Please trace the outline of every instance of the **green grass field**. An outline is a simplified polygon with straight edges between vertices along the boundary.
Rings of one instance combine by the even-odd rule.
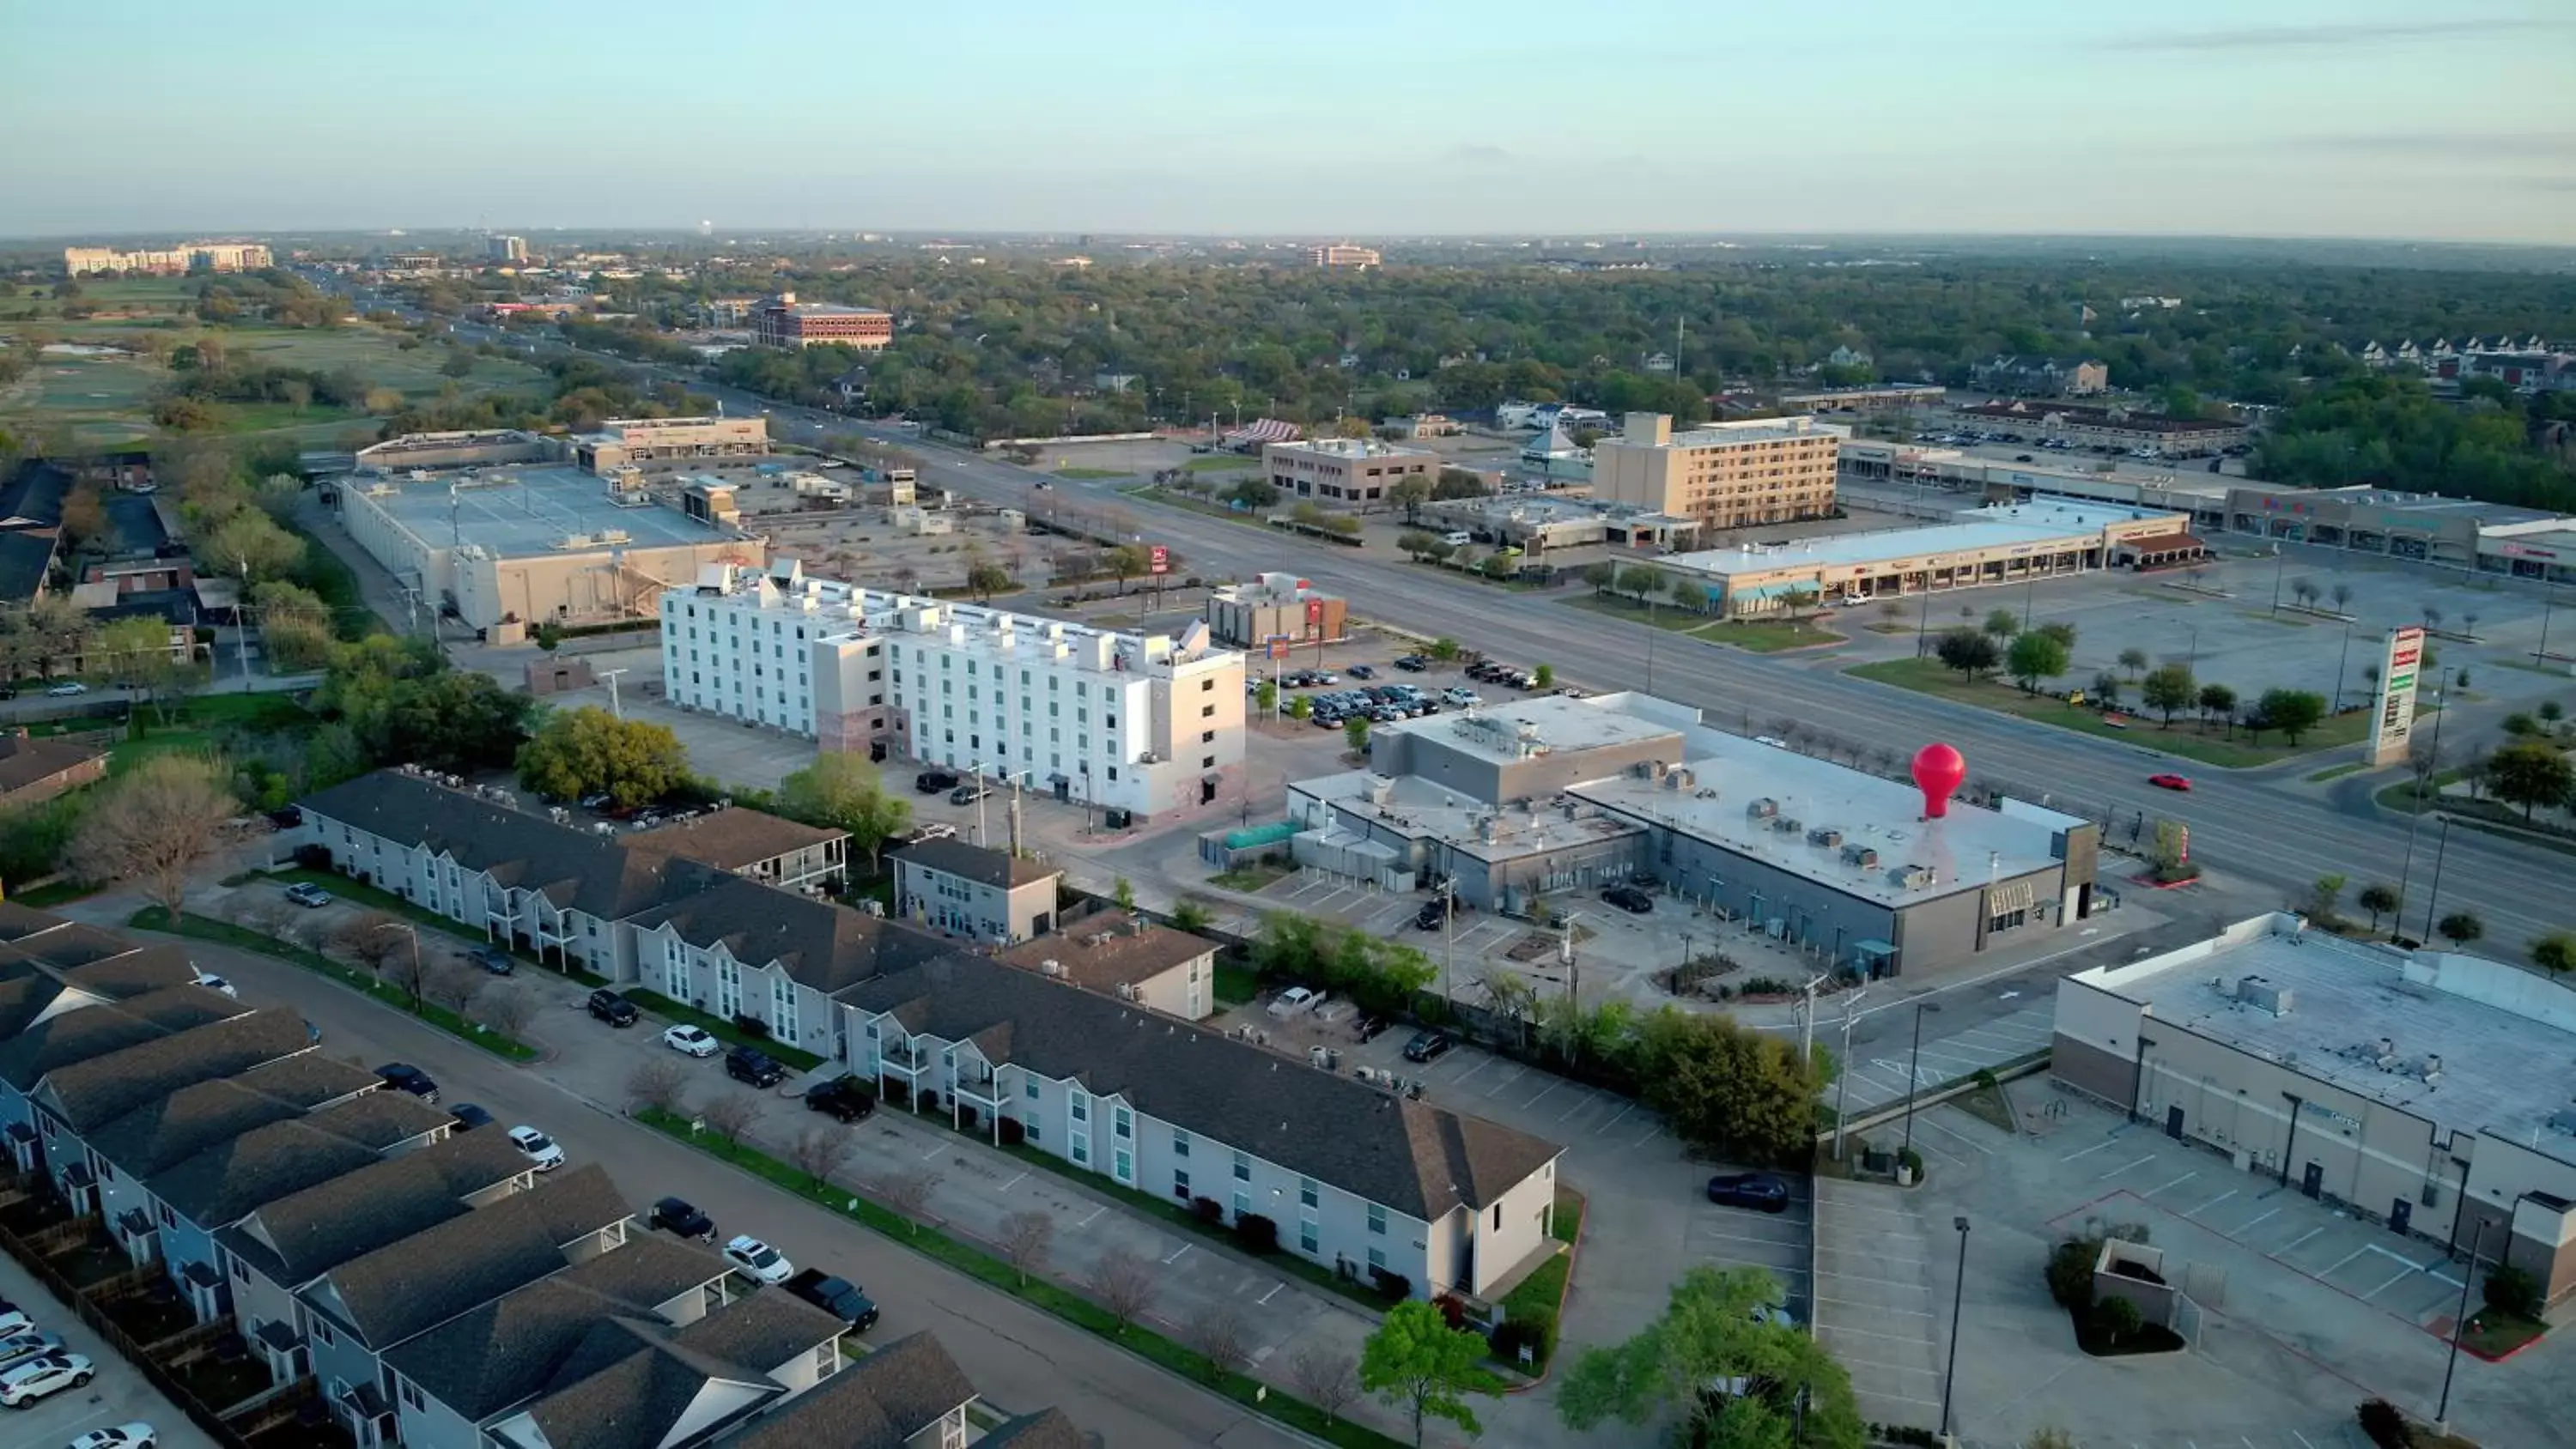
[[[1054,476],[1071,480],[1100,480],[1133,477],[1131,470],[1073,466],[1066,466],[1054,470]]]
[[[1784,622],[1754,621],[1723,621],[1692,631],[1692,637],[1757,653],[1769,653],[1845,642],[1845,636],[1818,625],[1802,626]]]
[[[1256,460],[1245,456],[1226,454],[1194,456],[1184,464],[1185,471],[1202,472],[1247,469],[1256,467]]]
[[[2261,746],[2204,732],[2188,716],[2180,717],[2171,729],[2161,728],[2152,715],[2131,715],[2125,727],[2111,725],[2096,711],[2046,696],[2025,694],[2014,684],[1989,678],[1972,683],[1932,658],[1891,660],[1853,666],[1848,674],[2079,733],[2109,738],[2225,768],[2254,767],[2360,743],[2368,731],[2369,711],[2355,711],[2326,720],[2291,747],[2279,733],[2267,733]]]

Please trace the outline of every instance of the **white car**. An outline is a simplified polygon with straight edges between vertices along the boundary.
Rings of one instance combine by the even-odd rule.
[[[1275,1018],[1284,1019],[1307,1012],[1320,1005],[1326,998],[1326,994],[1300,986],[1292,986],[1279,994],[1266,1009]]]
[[[93,1377],[92,1360],[76,1352],[45,1355],[0,1371],[0,1405],[16,1408],[29,1407],[37,1401],[60,1391],[86,1386]]]
[[[224,977],[199,970],[194,979],[193,984],[217,991],[229,997],[238,999],[239,995],[237,988]]]
[[[661,1037],[665,1046],[694,1058],[708,1058],[717,1055],[721,1049],[720,1042],[701,1028],[686,1024],[679,1024],[666,1028]]]
[[[729,1240],[723,1251],[726,1258],[738,1268],[765,1284],[777,1284],[792,1276],[795,1270],[792,1263],[783,1255],[759,1239],[746,1235],[739,1235]]]
[[[0,1339],[0,1368],[37,1355],[60,1351],[64,1347],[62,1339],[57,1335],[28,1331]]]
[[[0,1336],[15,1336],[33,1331],[35,1325],[25,1312],[4,1299],[0,1299]]]
[[[68,681],[50,688],[45,692],[51,697],[67,697],[81,695],[88,692],[88,686],[78,681]]]
[[[509,1129],[508,1136],[513,1145],[541,1172],[551,1171],[563,1165],[566,1159],[562,1148],[540,1130],[528,1125],[519,1125]]]
[[[138,1421],[91,1431],[71,1441],[66,1449],[153,1449],[157,1444],[157,1433],[149,1423]]]
[[[1777,737],[1768,735],[1758,735],[1753,738],[1756,743],[1774,748],[1783,749],[1790,748],[1786,740]]]

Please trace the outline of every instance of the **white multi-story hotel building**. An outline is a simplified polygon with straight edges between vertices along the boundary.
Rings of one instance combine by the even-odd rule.
[[[1137,816],[1152,816],[1215,801],[1240,787],[1244,756],[1244,666],[1241,654],[1212,647],[1202,624],[1182,637],[1128,633],[804,576],[796,561],[780,560],[767,571],[728,565],[709,566],[694,588],[671,588],[660,600],[666,697],[678,705],[812,737],[826,750],[857,750],[879,745],[927,765],[996,777],[1022,776],[1026,787]]]

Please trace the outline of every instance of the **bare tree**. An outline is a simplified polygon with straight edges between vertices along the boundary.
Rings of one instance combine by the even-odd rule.
[[[415,992],[460,1015],[464,1014],[482,992],[487,981],[486,973],[469,963],[455,958],[441,958],[432,962],[424,973],[424,979]]]
[[[683,1116],[688,1075],[678,1063],[662,1056],[640,1062],[626,1079],[626,1090],[631,1108],[650,1109]]]
[[[929,1201],[945,1175],[935,1170],[920,1170],[895,1174],[880,1186],[880,1194],[894,1211],[905,1219],[915,1236],[926,1216]]]
[[[1347,1352],[1321,1345],[1310,1344],[1299,1349],[1290,1366],[1291,1382],[1301,1395],[1326,1414],[1328,1424],[1336,1419],[1340,1410],[1359,1396],[1360,1386],[1357,1375],[1357,1357]]]
[[[1152,1263],[1134,1251],[1121,1247],[1102,1254],[1094,1263],[1085,1281],[1103,1308],[1111,1313],[1120,1333],[1150,1306],[1159,1290]]]
[[[789,1163],[807,1176],[813,1185],[821,1187],[849,1160],[855,1145],[849,1131],[836,1124],[822,1124],[811,1127],[800,1133],[787,1144],[786,1155]]]
[[[330,946],[353,959],[374,974],[382,976],[389,962],[413,948],[404,933],[405,924],[383,912],[370,910],[349,917],[332,930],[329,941]]]
[[[1183,1329],[1184,1342],[1208,1361],[1211,1379],[1221,1381],[1230,1374],[1238,1373],[1248,1364],[1250,1356],[1249,1334],[1242,1316],[1230,1301],[1216,1300],[1205,1304],[1193,1312]]]
[[[2339,612],[2348,612],[2348,606],[2355,593],[2353,586],[2348,583],[2338,583],[2331,586],[2329,592]]]
[[[168,924],[175,927],[183,913],[188,884],[217,852],[221,828],[240,808],[228,787],[227,771],[209,759],[174,753],[149,757],[128,773],[98,789],[97,798],[70,841],[63,862],[73,876],[93,882],[135,881],[167,913]]]
[[[1017,1272],[1021,1286],[1027,1286],[1030,1273],[1044,1261],[1051,1247],[1055,1224],[1053,1216],[1037,1209],[1013,1211],[1002,1219],[998,1242],[1005,1258]]]
[[[299,910],[278,896],[263,894],[249,895],[234,914],[241,924],[269,940],[291,940],[291,927]]]
[[[474,1019],[487,1028],[515,1040],[535,1016],[539,1008],[537,1000],[527,988],[516,983],[493,985],[482,991],[475,1003]]]
[[[730,1148],[735,1147],[748,1132],[758,1113],[758,1100],[746,1092],[725,1091],[710,1097],[698,1110],[696,1118]]]

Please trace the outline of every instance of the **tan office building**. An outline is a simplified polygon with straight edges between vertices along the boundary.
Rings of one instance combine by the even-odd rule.
[[[1372,439],[1323,438],[1306,441],[1270,443],[1263,448],[1264,471],[1273,487],[1294,498],[1355,505],[1363,511],[1385,502],[1388,488],[1407,477],[1436,478],[1441,460],[1437,453],[1383,443]]]
[[[1326,269],[1365,269],[1381,265],[1381,254],[1373,249],[1347,244],[1329,244],[1308,248],[1309,261],[1314,267]]]
[[[71,276],[126,273],[181,274],[196,270],[224,272],[259,270],[272,266],[272,255],[267,245],[254,243],[198,241],[166,249],[127,250],[91,247],[65,248],[64,255],[66,271]]]
[[[1838,450],[1845,431],[1806,416],[1718,423],[1676,433],[1669,414],[1629,413],[1620,437],[1603,439],[1593,447],[1592,496],[1599,501],[1632,504],[1651,511],[1699,521],[1705,529],[1718,530],[1826,516],[1834,508]]]

